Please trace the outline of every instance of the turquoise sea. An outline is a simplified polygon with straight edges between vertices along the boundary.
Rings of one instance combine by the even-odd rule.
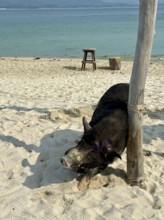
[[[138,8],[88,8],[83,9],[36,9],[18,10],[0,9],[0,56],[3,57],[49,57],[82,57],[82,48],[92,47],[97,49],[96,52],[96,56],[101,57],[117,55],[121,56],[130,57],[134,56],[137,35],[138,23]],[[156,27],[156,33],[154,41],[152,56],[164,57],[164,9],[162,6],[158,11]]]

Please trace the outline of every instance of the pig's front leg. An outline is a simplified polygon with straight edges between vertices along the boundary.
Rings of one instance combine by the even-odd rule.
[[[92,178],[94,176],[101,172],[101,171],[107,167],[106,165],[102,167],[98,167],[91,169],[90,168],[82,178],[78,184],[78,189],[81,191],[86,190],[88,188]]]
[[[81,191],[86,190],[88,187],[90,183],[92,177],[99,173],[99,168],[92,168],[94,169],[89,169],[84,176],[83,176],[78,184],[78,189]]]

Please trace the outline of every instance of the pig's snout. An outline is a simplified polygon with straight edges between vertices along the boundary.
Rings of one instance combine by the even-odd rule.
[[[62,164],[65,168],[70,168],[72,164],[72,159],[70,157],[66,156],[65,156],[60,159],[60,160]]]

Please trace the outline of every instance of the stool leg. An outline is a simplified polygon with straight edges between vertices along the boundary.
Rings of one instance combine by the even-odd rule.
[[[81,70],[85,70],[86,63],[87,57],[87,52],[84,52],[84,57],[83,58]]]
[[[96,71],[96,64],[95,55],[95,51],[94,53],[94,68]]]
[[[84,70],[85,69],[85,65],[83,61],[82,62],[81,70]]]
[[[93,66],[93,70],[96,70],[96,65],[95,58],[95,54],[96,53],[92,52],[92,58]]]
[[[94,63],[94,70],[96,70],[96,63]]]

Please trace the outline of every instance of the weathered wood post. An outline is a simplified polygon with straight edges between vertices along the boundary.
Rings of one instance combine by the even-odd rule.
[[[109,63],[111,71],[112,70],[120,70],[121,68],[121,61],[120,57],[111,57],[113,58],[109,58]]]
[[[155,34],[155,25],[157,8],[157,4],[158,0],[139,0],[139,22],[137,42],[134,61],[130,83],[129,99],[128,103],[129,123],[129,134],[127,150],[127,173],[128,183],[131,185],[137,185],[144,188],[144,171],[143,160],[142,137],[142,119],[144,100],[144,93],[146,78],[147,73],[151,54],[154,32]]]

